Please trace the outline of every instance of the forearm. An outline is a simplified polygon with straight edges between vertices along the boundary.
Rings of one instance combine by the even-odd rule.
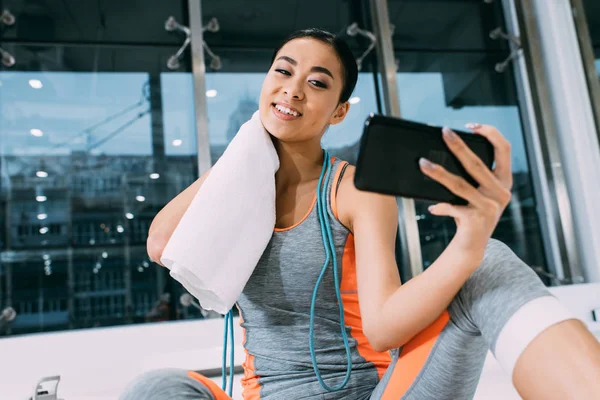
[[[399,287],[389,295],[377,309],[377,336],[377,347],[388,349],[400,347],[436,320],[447,307],[470,276],[481,262],[482,257],[465,251],[456,237],[438,258],[426,271]]]
[[[187,188],[163,207],[159,213],[155,216],[149,229],[148,235],[150,236],[154,233],[160,232],[162,234],[171,235],[180,221],[198,191],[200,184],[200,179],[199,179]]]
[[[200,188],[210,172],[209,170],[191,185],[173,199],[155,216],[149,229],[147,243],[148,253],[154,261],[159,262],[163,250]]]

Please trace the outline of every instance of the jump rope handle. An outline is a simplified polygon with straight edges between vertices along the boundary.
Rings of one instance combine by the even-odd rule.
[[[222,359],[222,383],[221,387],[223,391],[226,391],[229,397],[232,397],[233,390],[234,368],[234,349],[235,345],[234,340],[233,313],[231,309],[224,317],[224,343]],[[228,387],[227,389],[226,374],[227,355],[228,341],[228,336],[231,343],[230,359],[229,378]]]

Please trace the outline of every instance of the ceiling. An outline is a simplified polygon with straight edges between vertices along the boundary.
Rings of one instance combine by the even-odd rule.
[[[171,71],[166,66],[168,58],[175,53],[184,40],[184,35],[165,31],[164,24],[169,15],[187,26],[189,22],[186,0],[0,0],[0,6],[16,15],[16,24],[0,33],[1,46],[15,56],[17,63],[12,70],[91,71],[143,71],[155,74]],[[469,99],[479,98],[483,104],[513,104],[514,96],[505,97],[509,75],[500,76],[493,71],[493,65],[507,56],[506,42],[490,40],[489,31],[503,24],[499,1],[489,4],[479,0],[388,0],[390,22],[394,26],[393,41],[399,63],[399,70],[406,72],[443,72],[454,81],[445,83],[451,95],[447,102],[458,106],[471,103]],[[273,48],[293,30],[309,27],[320,27],[341,35],[353,21],[370,30],[369,0],[255,0],[202,0],[203,22],[216,16],[220,26],[219,33],[205,32],[205,40],[213,51],[222,58],[223,72],[264,72],[268,67]],[[358,57],[370,43],[362,38],[354,38],[344,35]],[[190,71],[189,51],[185,51],[179,71]],[[481,91],[495,87],[488,98]],[[372,64],[366,62],[363,71],[369,71]],[[462,96],[462,100],[456,101],[455,96]]]
[[[42,47],[80,47],[99,45],[109,48],[152,46],[156,49],[166,47],[172,52],[183,42],[184,36],[168,32],[164,28],[164,23],[170,15],[178,21],[188,25],[187,1],[140,0],[0,0],[0,5],[16,15],[16,24],[0,33],[0,40],[5,43],[24,45],[34,43]],[[249,49],[269,52],[286,36],[294,30],[310,27],[320,27],[336,33],[343,33],[352,22],[358,22],[361,27],[370,26],[369,1],[365,0],[262,0],[250,2],[246,0],[202,0],[203,22],[215,16],[221,25],[218,33],[206,32],[205,39],[213,50],[230,50]],[[395,28],[393,39],[397,51],[416,52],[427,51],[484,52],[506,50],[505,43],[489,39],[488,32],[503,22],[497,7],[478,0],[389,0],[390,19]],[[348,37],[349,43],[360,52],[369,43]]]

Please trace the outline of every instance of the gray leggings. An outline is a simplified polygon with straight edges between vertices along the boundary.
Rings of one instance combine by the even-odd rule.
[[[504,244],[490,239],[483,262],[463,286],[444,314],[431,326],[400,349],[393,350],[393,362],[379,383],[367,391],[343,391],[309,396],[298,391],[282,390],[275,396],[263,397],[271,399],[299,399],[303,398],[365,400],[380,400],[385,392],[386,398],[409,400],[469,399],[474,396],[488,348],[494,353],[500,331],[511,316],[525,304],[537,298],[551,295],[535,273],[525,264]],[[214,400],[229,399],[221,390],[182,370],[167,369],[143,374],[130,384],[121,397],[122,400],[207,399]],[[315,386],[319,385],[315,378]]]

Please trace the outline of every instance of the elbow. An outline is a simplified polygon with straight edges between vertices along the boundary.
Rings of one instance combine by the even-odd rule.
[[[151,260],[156,263],[162,265],[160,261],[162,257],[163,252],[167,244],[168,240],[169,239],[159,233],[152,233],[147,239],[146,247],[147,249],[147,253]]]
[[[369,322],[364,324],[363,328],[363,332],[369,343],[372,348],[377,352],[382,352],[390,350],[394,346],[390,346],[389,342],[384,331],[386,329],[382,325],[376,322]]]
[[[371,338],[367,337],[372,348],[375,352],[382,352],[389,351],[390,349],[390,347],[385,346],[383,343]]]
[[[371,338],[367,337],[367,340],[368,338],[370,344],[374,351],[379,352],[385,352],[395,348],[395,346],[391,346],[384,338],[378,337]]]
[[[372,348],[377,352],[385,352],[402,346],[407,343],[409,339],[402,332],[398,332],[397,327],[385,323],[385,321],[376,321],[374,322],[369,322],[363,326],[363,332]]]

